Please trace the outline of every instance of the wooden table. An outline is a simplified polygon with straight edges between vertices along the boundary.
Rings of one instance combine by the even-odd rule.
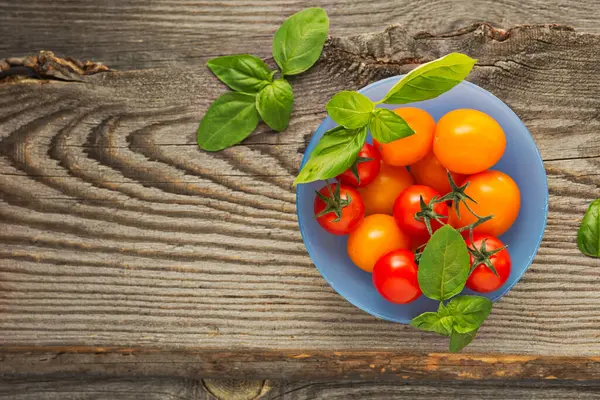
[[[528,2],[481,0],[476,2],[356,0],[321,2],[331,16],[332,30],[321,60],[310,72],[292,80],[296,101],[289,129],[277,135],[264,126],[242,144],[217,154],[202,153],[195,144],[195,130],[206,108],[225,88],[205,68],[206,60],[217,55],[248,51],[269,59],[272,33],[286,16],[312,2],[129,1],[16,1],[0,1],[0,57],[5,77],[0,83],[0,352],[1,396],[24,398],[206,398],[205,385],[218,397],[227,398],[233,384],[208,378],[246,379],[237,398],[252,398],[262,393],[268,398],[454,398],[595,398],[600,372],[600,261],[582,256],[575,247],[576,230],[589,201],[599,196],[600,122],[600,4],[587,1]],[[446,355],[446,340],[408,327],[379,320],[351,306],[328,286],[309,260],[297,227],[292,181],[310,136],[325,114],[323,107],[332,94],[342,89],[356,89],[381,78],[396,75],[451,51],[464,52],[480,60],[469,79],[503,99],[527,124],[543,156],[549,180],[550,212],[544,242],[531,268],[515,288],[499,302],[474,343],[460,355]],[[92,63],[82,68],[46,53],[32,59],[41,49]],[[104,62],[110,72],[92,62]]]

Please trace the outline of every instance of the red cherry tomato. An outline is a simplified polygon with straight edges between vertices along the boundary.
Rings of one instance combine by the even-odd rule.
[[[318,223],[328,232],[337,235],[342,235],[350,233],[361,223],[364,218],[365,207],[360,195],[354,188],[338,184],[332,184],[324,187],[317,193],[314,202],[314,212]]]
[[[402,304],[410,303],[418,298],[422,293],[418,283],[417,272],[417,266],[414,260],[414,254],[408,250],[401,249],[392,251],[379,258],[374,267],[372,277],[374,285],[378,292],[387,300],[393,303]]]
[[[510,255],[507,249],[503,249],[504,245],[499,239],[492,235],[476,232],[473,233],[473,243],[467,238],[467,246],[471,249],[475,249],[475,253],[479,252],[481,256],[485,256],[485,253],[491,253],[495,253],[489,256],[489,260],[496,271],[498,276],[483,262],[479,263],[474,269],[467,280],[466,285],[469,289],[479,292],[485,293],[494,291],[501,287],[508,279],[511,269],[511,262]],[[481,258],[471,254],[470,259],[471,265]],[[497,252],[493,252],[499,249],[503,250]]]
[[[401,230],[413,238],[413,241],[422,243],[430,236],[423,218],[417,219],[417,213],[422,212],[421,201],[421,196],[427,206],[434,197],[441,197],[440,194],[430,187],[421,185],[414,185],[407,188],[399,195],[394,204],[393,213],[395,219]],[[427,211],[431,214],[436,214],[441,221],[446,223],[448,216],[448,206],[443,203],[437,203]],[[433,219],[430,219],[433,233],[443,225]]]
[[[347,185],[358,187],[364,187],[373,182],[379,173],[381,157],[378,151],[373,145],[365,143],[361,150],[359,151],[357,159],[351,168],[345,171],[337,177],[338,180]]]

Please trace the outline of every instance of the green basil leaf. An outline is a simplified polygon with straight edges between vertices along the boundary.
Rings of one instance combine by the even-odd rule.
[[[600,199],[596,199],[590,204],[585,214],[577,235],[577,242],[579,250],[584,254],[593,257],[600,257]]]
[[[272,77],[271,72],[266,64],[259,58],[255,56],[246,54],[239,54],[214,58],[208,61],[207,65],[216,76],[233,90],[248,93],[255,93],[261,90],[265,86],[272,81]]]
[[[294,99],[291,85],[284,79],[277,79],[263,88],[256,97],[256,107],[262,118],[272,129],[280,132],[286,129],[288,125],[293,104]]]
[[[368,124],[371,117],[371,114],[374,109],[374,104],[369,98],[359,93],[352,91],[341,91],[332,97],[326,106],[326,110],[334,121],[343,126],[350,129],[354,129],[359,128]]]
[[[321,53],[328,34],[329,24],[329,19],[324,9],[320,8],[307,8],[292,15],[284,22],[276,32],[273,41],[273,54],[274,58],[284,75],[295,75],[303,72],[310,68],[318,59]]]
[[[424,250],[420,259],[418,273],[418,281],[424,295],[430,298],[442,301],[448,299],[457,294],[464,288],[470,270],[469,261],[469,255],[465,241],[457,231],[449,225],[445,225],[435,232],[432,236]]]
[[[381,102],[389,104],[403,104],[422,101],[434,98],[451,89],[467,77],[477,60],[460,53],[450,53],[442,58],[426,63],[414,69],[393,86]]]
[[[378,108],[373,113],[369,126],[372,137],[380,143],[387,143],[413,135],[414,131],[410,127],[401,117],[392,111],[384,108]]]
[[[453,326],[453,321],[451,316],[443,315],[439,313],[433,312],[426,312],[419,315],[411,320],[410,325],[419,329],[423,330],[437,333],[445,336],[449,336],[452,332]]]
[[[348,169],[354,162],[366,139],[367,133],[366,127],[352,130],[339,126],[328,131],[324,134],[311,154],[309,159],[300,172],[295,180],[294,184],[312,182],[318,180],[333,178]]]
[[[459,333],[453,330],[450,336],[449,351],[453,353],[459,352],[465,347],[472,342],[476,335],[478,330],[470,331],[472,332],[463,333]]]
[[[243,140],[255,129],[258,124],[260,117],[255,105],[255,96],[247,94],[235,92],[229,92],[224,94],[213,102],[200,122],[200,125],[197,131],[197,142],[200,148],[209,151],[217,151],[231,146]]]
[[[457,333],[464,334],[478,329],[488,317],[492,309],[492,301],[486,298],[479,296],[456,296],[447,304],[446,309],[449,314],[454,318],[454,329]]]

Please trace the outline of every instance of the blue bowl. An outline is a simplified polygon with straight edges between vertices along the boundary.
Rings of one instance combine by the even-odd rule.
[[[430,113],[436,121],[449,111],[461,108],[467,108],[479,110],[491,116],[502,126],[507,138],[507,146],[503,157],[493,168],[509,175],[515,180],[521,190],[521,209],[516,222],[500,239],[508,245],[512,261],[512,270],[508,281],[498,290],[484,295],[494,301],[498,300],[514,286],[529,267],[539,247],[545,229],[548,205],[548,191],[546,174],[541,157],[530,133],[520,119],[507,105],[487,91],[469,82],[462,82],[453,89],[434,99],[408,105],[418,107]],[[372,283],[371,275],[354,265],[347,254],[346,246],[347,236],[333,236],[319,226],[313,216],[313,203],[316,190],[324,186],[323,181],[297,185],[296,194],[297,213],[301,234],[309,254],[321,274],[333,289],[358,308],[379,318],[402,323],[409,323],[412,318],[423,312],[437,310],[437,302],[422,296],[411,304],[399,305],[388,302],[378,294]],[[396,76],[373,83],[358,91],[375,101],[380,100],[402,76]],[[337,125],[328,116],[320,125],[310,141],[302,161],[303,166],[323,133]],[[465,289],[464,294],[474,294],[471,290]],[[388,108],[398,108],[392,105],[381,105]]]

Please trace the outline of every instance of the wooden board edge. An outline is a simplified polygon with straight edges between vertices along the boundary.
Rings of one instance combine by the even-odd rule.
[[[349,351],[308,351],[304,350],[279,352],[270,350],[179,350],[175,349],[69,346],[25,347],[5,347],[0,350],[0,374],[4,376],[33,375],[91,374],[145,376],[174,376],[190,378],[203,378],[220,377],[234,373],[238,379],[302,380],[311,379],[377,379],[395,381],[414,381],[437,380],[451,381],[506,380],[553,380],[586,381],[597,380],[600,376],[600,357],[532,356],[525,355],[464,353],[460,354],[437,353],[421,354],[400,354],[392,352]]]

